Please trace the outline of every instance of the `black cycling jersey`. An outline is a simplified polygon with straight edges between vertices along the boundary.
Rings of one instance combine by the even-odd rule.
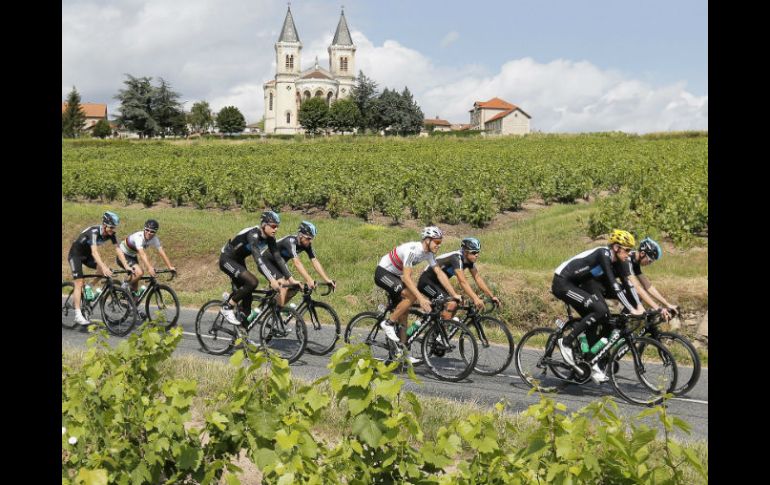
[[[555,274],[565,278],[568,282],[578,285],[591,279],[595,279],[603,284],[608,292],[614,293],[624,306],[631,311],[633,307],[624,293],[624,286],[626,291],[635,292],[628,278],[626,270],[619,274],[623,287],[616,281],[616,273],[612,268],[620,263],[612,263],[611,251],[608,247],[603,246],[585,251],[564,262],[555,270]]]
[[[286,262],[298,256],[302,252],[306,252],[310,259],[315,259],[316,257],[312,245],[305,247],[299,244],[298,237],[297,235],[288,235],[278,240],[277,243],[280,255]],[[263,250],[262,252],[262,256],[267,262],[275,264],[277,261],[274,260],[273,254]]]
[[[276,241],[274,237],[266,237],[259,226],[254,226],[242,230],[222,247],[221,252],[224,255],[243,264],[250,253],[258,267],[262,264],[262,252],[266,250],[268,254],[272,254],[277,263],[277,268],[280,270],[284,277],[289,278],[290,274],[283,259],[281,258]]]
[[[117,244],[117,239],[115,233],[108,236],[102,233],[102,225],[95,225],[84,229],[73,243],[70,249],[70,254],[80,256],[87,258],[91,256],[91,246],[95,245],[98,246],[102,245],[108,241],[112,242],[112,244]]]
[[[632,250],[629,254],[628,265],[629,263],[635,276],[642,274],[642,271],[640,262],[637,258],[637,252]]]
[[[446,253],[436,257],[437,264],[449,279],[456,275],[455,274],[464,270],[474,268],[474,263],[468,261],[464,261],[462,254],[462,250],[458,250],[452,252]],[[441,286],[435,271],[430,266],[423,271],[423,273],[430,281]]]

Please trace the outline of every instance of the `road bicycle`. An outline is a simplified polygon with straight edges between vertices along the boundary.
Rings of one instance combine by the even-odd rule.
[[[175,292],[170,286],[158,282],[157,277],[148,275],[140,278],[141,281],[148,281],[146,287],[135,301],[137,310],[144,305],[144,311],[139,310],[139,319],[146,320],[152,319],[156,324],[165,328],[172,328],[177,324],[180,314],[180,306],[178,298]],[[156,275],[167,274],[171,275],[169,281],[173,280],[177,274],[175,270],[156,270]],[[132,274],[131,271],[123,270],[114,272],[117,274]],[[123,284],[123,288],[130,291],[127,279]]]
[[[310,354],[319,356],[327,354],[333,350],[340,336],[341,327],[339,318],[336,312],[329,304],[312,299],[312,295],[319,285],[327,288],[325,292],[319,293],[319,297],[329,295],[335,288],[329,283],[316,283],[315,289],[303,284],[301,303],[295,307],[291,304],[286,305],[293,308],[305,321],[308,330],[306,351]]]
[[[675,390],[678,376],[676,362],[670,351],[661,343],[649,337],[637,335],[639,327],[658,312],[648,312],[642,315],[611,314],[608,321],[614,329],[608,342],[595,353],[582,351],[578,339],[574,339],[572,347],[573,355],[577,368],[570,365],[563,359],[557,341],[571,331],[579,319],[563,322],[557,319],[557,328],[537,328],[522,336],[514,355],[514,363],[519,376],[531,386],[546,392],[553,392],[567,384],[585,384],[590,378],[592,365],[608,362],[605,370],[616,393],[630,403],[645,405],[656,405],[661,403],[667,394]]]
[[[478,344],[479,356],[474,371],[482,375],[491,376],[498,374],[505,370],[511,363],[515,349],[513,336],[505,323],[498,319],[488,315],[492,311],[498,307],[492,300],[485,299],[485,307],[483,311],[479,310],[470,301],[458,307],[466,312],[465,317],[460,321],[473,332]]]
[[[440,315],[447,300],[441,295],[431,301],[431,311],[426,313],[411,313],[419,317],[417,327],[404,344],[396,343],[387,338],[379,324],[398,305],[390,298],[387,306],[381,305],[378,312],[363,312],[354,316],[347,325],[344,336],[344,342],[354,344],[363,343],[370,346],[374,358],[388,362],[408,356],[412,352],[411,347],[415,340],[419,342],[421,360],[438,379],[453,382],[460,381],[468,377],[473,370],[478,358],[478,348],[475,338],[465,325],[458,321],[441,319]]]
[[[91,278],[103,280],[101,286],[94,285],[93,298],[87,299],[85,288],[81,292],[81,312],[86,319],[90,320],[97,308],[101,311],[103,321],[109,333],[118,336],[125,336],[133,329],[138,320],[136,309],[133,298],[130,292],[121,287],[120,283],[111,277],[94,274],[82,275],[83,280]],[[75,313],[74,301],[72,295],[74,291],[74,283],[66,280],[62,285],[62,327],[69,329],[81,326],[74,321]]]
[[[253,319],[249,320],[239,305],[234,309],[240,325],[234,325],[228,322],[220,311],[230,295],[225,293],[222,300],[211,300],[203,305],[196,316],[195,325],[196,336],[203,349],[210,354],[221,355],[229,352],[236,348],[236,341],[240,338],[247,344],[251,344],[263,349],[275,352],[281,357],[292,363],[299,359],[305,350],[307,342],[307,330],[304,320],[295,310],[288,306],[279,308],[275,297],[278,291],[272,289],[262,290],[255,289],[252,293],[255,297],[253,303],[256,307]],[[281,285],[286,288],[301,289],[301,284]]]

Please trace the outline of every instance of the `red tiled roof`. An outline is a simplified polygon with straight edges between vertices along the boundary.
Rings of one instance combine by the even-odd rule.
[[[519,111],[529,118],[531,118],[529,115],[519,108],[517,106],[516,108],[504,111],[496,115],[485,122],[485,123],[497,120],[506,116],[514,111],[518,110]]]
[[[484,102],[478,101],[474,103],[474,107],[486,108],[491,109],[503,109],[507,110],[516,108],[516,106],[496,97]]]
[[[434,119],[425,119],[424,122],[425,125],[448,126],[452,126],[451,125],[448,121],[441,119],[436,118]]]
[[[91,103],[81,103],[80,105],[85,113],[86,118],[107,118],[107,104]],[[67,107],[67,102],[62,102],[62,112],[63,114]]]

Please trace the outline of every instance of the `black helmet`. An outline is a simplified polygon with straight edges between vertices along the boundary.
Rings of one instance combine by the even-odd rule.
[[[311,237],[315,237],[317,233],[317,230],[314,224],[308,221],[302,221],[298,228],[298,232],[307,236]]]
[[[647,236],[646,238],[642,240],[639,247],[639,251],[646,253],[652,261],[656,261],[662,258],[662,249],[659,244]]]
[[[476,238],[471,237],[467,237],[462,240],[461,244],[461,248],[465,250],[472,251],[480,251],[481,247],[480,245],[480,241]]]
[[[273,211],[264,211],[261,216],[260,224],[269,223],[280,224],[280,218],[279,214]]]
[[[111,226],[118,226],[120,221],[119,217],[116,213],[109,211],[103,212],[103,218],[102,223]]]
[[[156,220],[152,219],[150,219],[145,222],[144,229],[153,231],[157,231],[159,228],[159,224]]]

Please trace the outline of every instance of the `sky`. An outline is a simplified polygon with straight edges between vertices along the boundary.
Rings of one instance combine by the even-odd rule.
[[[707,0],[645,1],[576,0],[436,1],[293,0],[290,7],[302,46],[301,69],[312,67],[316,56],[323,67],[328,68],[328,50],[343,8],[356,49],[355,68],[378,83],[380,89],[410,89],[426,117],[445,119],[453,123],[468,123],[473,102],[498,97],[516,105],[531,116],[531,130],[546,132],[621,131],[639,133],[674,130],[708,130],[708,9]],[[229,104],[239,108],[249,124],[260,120],[264,113],[263,83],[275,77],[275,47],[287,10],[286,1],[238,0],[62,0],[62,101],[75,86],[84,102],[107,103],[110,119],[119,114],[119,103],[114,98],[128,75],[165,79],[179,93],[187,111],[197,101],[207,100],[214,112]]]

